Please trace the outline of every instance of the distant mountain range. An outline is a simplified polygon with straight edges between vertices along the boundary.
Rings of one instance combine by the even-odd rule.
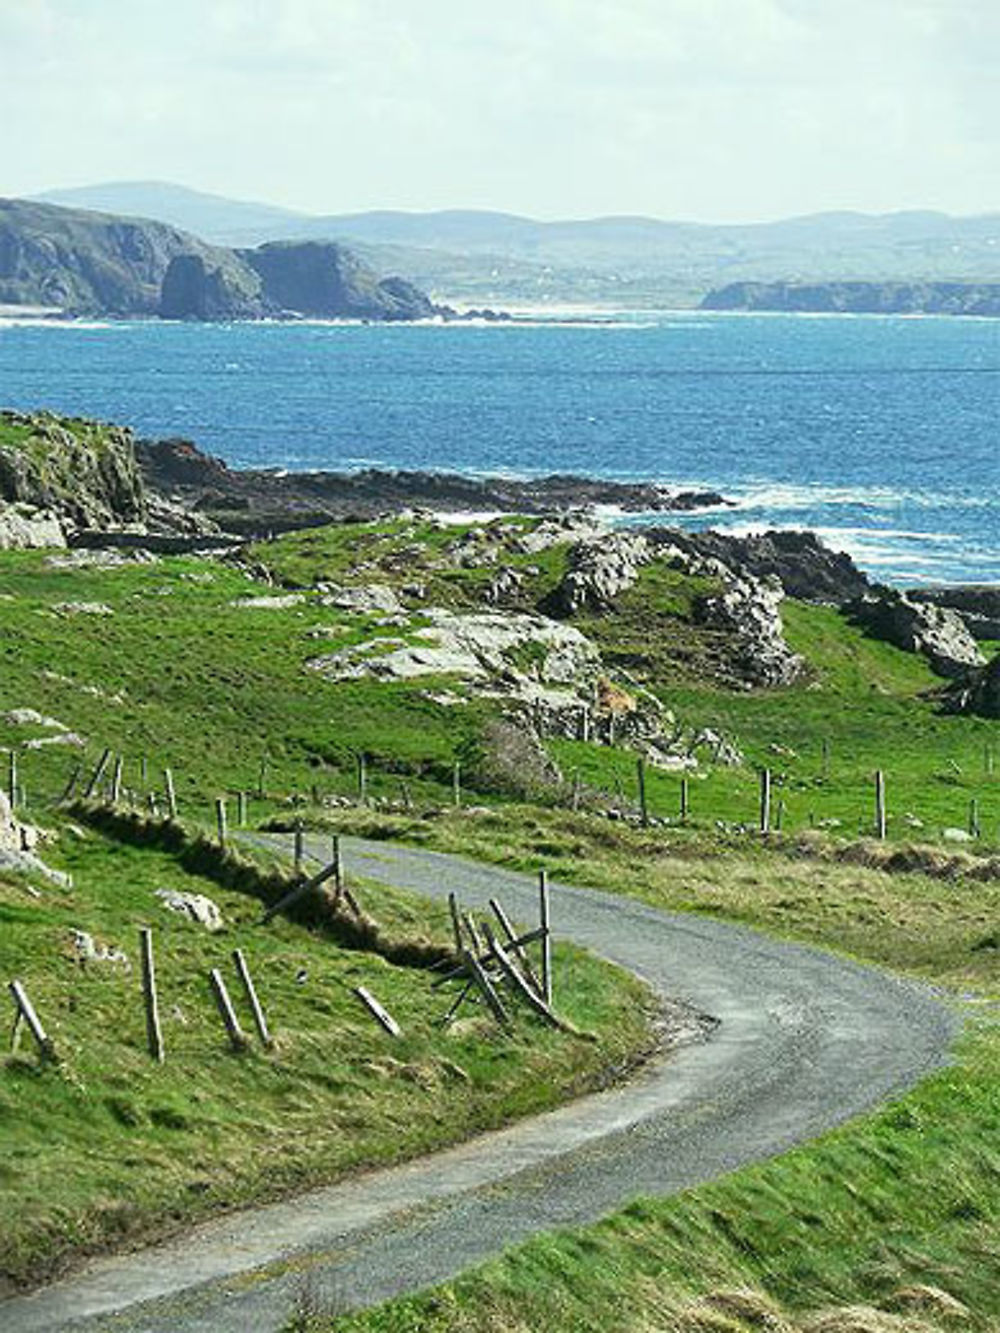
[[[1000,282],[1000,213],[960,218],[927,210],[876,215],[836,212],[755,224],[717,225],[628,217],[543,222],[511,214],[470,210],[427,212],[375,211],[323,216],[231,199],[162,182],[121,182],[47,192],[38,198],[50,203],[153,218],[194,232],[215,244],[241,247],[273,240],[336,240],[348,245],[381,271],[395,271],[444,302],[479,305],[558,304],[568,302],[621,307],[696,306],[711,289],[739,282],[785,283],[870,282]]]

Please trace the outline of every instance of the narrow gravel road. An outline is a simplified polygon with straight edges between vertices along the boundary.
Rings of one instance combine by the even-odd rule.
[[[906,1088],[946,1060],[957,1021],[929,990],[805,947],[778,942],[749,929],[662,911],[610,894],[552,884],[553,930],[636,972],[660,993],[720,1020],[713,1038],[654,1063],[631,1083],[419,1161],[204,1225],[185,1238],[135,1255],[96,1261],[74,1278],[0,1305],[0,1328],[9,1333],[80,1329],[141,1333],[239,1333],[277,1329],[287,1316],[307,1265],[314,1290],[345,1305],[360,1306],[443,1279],[537,1231],[592,1220],[640,1194],[668,1194],[785,1150]],[[348,870],[440,899],[453,889],[467,906],[486,907],[489,896],[499,896],[516,919],[534,921],[537,891],[532,878],[426,851],[351,839],[344,842]]]

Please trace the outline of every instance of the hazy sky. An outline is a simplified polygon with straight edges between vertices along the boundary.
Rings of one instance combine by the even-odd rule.
[[[980,213],[1000,209],[1000,5],[996,0],[0,0],[0,195],[120,179],[162,179],[316,212],[393,208],[485,207],[549,217],[625,213],[719,221],[757,219],[836,208],[884,211],[911,206]]]

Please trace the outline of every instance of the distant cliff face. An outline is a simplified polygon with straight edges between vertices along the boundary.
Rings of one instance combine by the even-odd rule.
[[[238,251],[239,255],[260,278],[265,299],[280,310],[308,316],[322,316],[334,313],[347,317],[380,320],[404,320],[432,316],[435,312],[434,304],[418,288],[400,278],[381,279],[353,253],[335,242],[269,242],[255,249]]]
[[[917,283],[856,281],[815,283],[781,282],[768,283],[748,282],[735,283],[709,292],[701,302],[701,309],[790,312],[904,314],[916,313],[1000,316],[1000,283],[975,284],[940,282]]]
[[[160,223],[15,200],[0,200],[0,304],[53,306],[70,315],[150,316],[198,320],[237,320],[290,315],[397,320],[425,318],[437,310],[423,292],[400,278],[383,279],[343,246],[325,242],[271,243],[254,250],[235,250],[208,245],[192,235]]]

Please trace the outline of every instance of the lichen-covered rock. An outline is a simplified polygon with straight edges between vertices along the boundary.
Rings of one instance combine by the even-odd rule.
[[[12,504],[0,504],[0,550],[62,548],[66,546],[66,539],[61,522],[54,512],[29,504],[16,503]]]
[[[653,553],[645,537],[640,534],[621,532],[608,532],[577,542],[570,550],[568,557],[569,569],[551,598],[551,606],[556,614],[569,616],[585,610],[602,611],[611,606],[616,597],[637,582],[640,567],[653,558]]]
[[[933,671],[952,679],[986,663],[975,641],[957,611],[930,603],[915,601],[902,592],[886,587],[879,587],[870,593],[847,603],[843,609],[848,618],[870,635],[903,649],[926,657]]]
[[[793,652],[785,641],[779,607],[785,594],[778,578],[759,579],[732,575],[720,593],[702,598],[697,607],[698,617],[706,627],[726,632],[732,636],[731,656],[740,675],[751,684],[768,687],[784,686],[793,683],[802,673],[804,666],[802,658]]]
[[[168,910],[187,917],[191,921],[212,932],[220,930],[224,924],[221,912],[213,900],[204,895],[165,888],[155,890],[155,895]]]
[[[308,667],[331,679],[407,679],[424,675],[455,675],[478,682],[511,675],[530,675],[548,683],[566,683],[592,677],[601,662],[596,648],[580,631],[541,616],[493,611],[462,614],[439,608],[429,608],[421,613],[432,623],[413,632],[410,643],[397,638],[374,639],[310,661]]]

